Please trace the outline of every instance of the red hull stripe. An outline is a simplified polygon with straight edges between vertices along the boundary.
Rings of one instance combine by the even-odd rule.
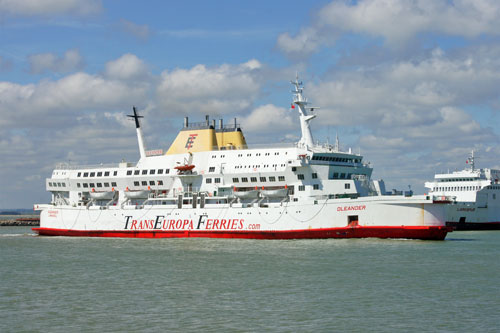
[[[69,236],[92,237],[115,237],[138,238],[183,238],[190,237],[223,238],[262,239],[303,239],[336,238],[366,238],[370,237],[379,238],[399,238],[433,240],[443,240],[452,229],[444,226],[401,226],[397,227],[389,226],[366,227],[360,226],[354,227],[314,229],[279,231],[211,231],[189,230],[170,231],[160,230],[79,230],[44,228],[33,228],[34,231],[43,236]]]

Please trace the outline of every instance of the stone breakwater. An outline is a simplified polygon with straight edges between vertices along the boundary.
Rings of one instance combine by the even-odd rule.
[[[38,226],[40,225],[40,221],[39,217],[22,217],[20,218],[11,218],[3,220],[0,220],[0,226]]]

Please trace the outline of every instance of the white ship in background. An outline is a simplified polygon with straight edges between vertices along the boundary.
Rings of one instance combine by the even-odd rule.
[[[386,195],[384,182],[371,180],[372,169],[359,154],[340,151],[339,146],[314,144],[309,122],[316,117],[303,95],[302,83],[297,79],[292,82],[294,88],[292,109],[298,110],[302,135],[300,141],[287,147],[249,148],[238,123],[224,125],[221,119],[218,126],[207,117],[205,122],[192,124],[185,118],[184,126],[166,153],[157,150],[152,154],[145,150],[139,118],[135,108],[132,116],[135,120],[141,159],[136,163],[118,163],[114,165],[81,167],[65,166],[57,167],[46,181],[46,189],[52,193],[52,203],[35,205],[35,210],[41,210],[40,227],[33,229],[41,235],[117,237],[199,237],[277,239],[298,238],[355,238],[366,237],[431,239],[442,240],[451,229],[445,226],[445,206],[431,196]]]
[[[429,188],[429,195],[434,196],[455,197],[456,203],[447,205],[447,213],[446,224],[453,227],[457,230],[485,230],[500,229],[500,170],[492,169],[476,169],[475,165],[474,152],[472,151],[470,156],[466,162],[469,167],[463,170],[440,174],[436,174],[433,182],[426,182],[425,187]]]

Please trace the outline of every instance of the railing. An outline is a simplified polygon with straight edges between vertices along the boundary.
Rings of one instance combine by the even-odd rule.
[[[109,168],[118,168],[120,163],[110,163],[104,164],[104,163],[92,165],[72,165],[68,163],[59,163],[55,166],[54,170],[69,170],[84,169],[88,169]],[[134,161],[133,165],[137,164]]]

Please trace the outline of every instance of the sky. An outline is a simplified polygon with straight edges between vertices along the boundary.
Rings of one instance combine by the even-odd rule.
[[[238,119],[249,144],[292,142],[300,140],[298,114],[290,106],[292,99],[290,80],[298,73],[305,86],[304,93],[313,106],[320,107],[312,124],[314,140],[333,143],[338,133],[342,149],[361,153],[374,169],[373,178],[384,180],[388,189],[407,189],[409,185],[416,193],[425,193],[424,182],[432,179],[435,173],[462,169],[471,150],[475,151],[477,167],[500,168],[500,94],[500,2],[496,0],[440,0],[274,1],[64,0],[0,0],[0,189],[0,209],[32,207],[33,203],[48,203],[51,195],[45,191],[45,181],[58,163],[84,165],[138,160],[139,155],[134,124],[125,117],[135,105],[143,116],[143,127],[147,149],[167,149],[182,126],[182,117],[189,116],[191,121],[202,121],[207,113],[211,118]]]

